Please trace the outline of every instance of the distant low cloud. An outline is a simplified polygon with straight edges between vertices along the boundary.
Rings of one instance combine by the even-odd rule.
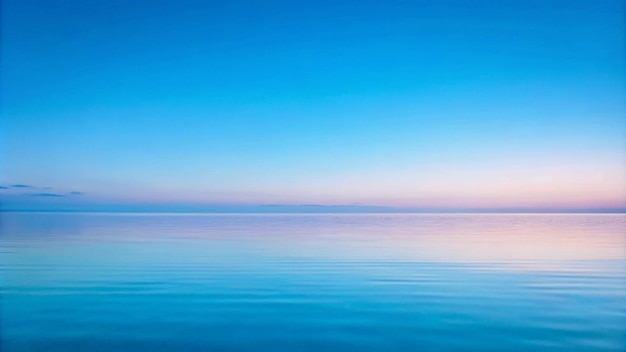
[[[34,197],[56,197],[77,196],[85,194],[79,191],[64,192],[49,186],[35,186],[27,184],[15,183],[17,184],[8,184],[4,186],[0,186],[0,190],[7,190],[5,194],[3,191],[3,194],[15,197],[23,196]]]

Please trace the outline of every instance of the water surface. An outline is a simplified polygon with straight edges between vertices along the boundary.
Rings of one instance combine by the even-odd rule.
[[[547,214],[504,215],[498,214],[273,215],[5,213],[1,214],[2,288],[1,335],[2,351],[468,351],[626,351],[626,219],[625,215]]]

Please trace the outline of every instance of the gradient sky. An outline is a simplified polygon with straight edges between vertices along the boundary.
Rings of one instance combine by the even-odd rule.
[[[2,116],[0,194],[5,209],[62,209],[103,205],[125,210],[146,203],[171,210],[206,204],[231,206],[273,204],[370,205],[427,209],[520,208],[626,208],[626,166],[624,8],[623,0],[549,1],[178,1],[79,0],[65,1],[3,0],[2,5]]]

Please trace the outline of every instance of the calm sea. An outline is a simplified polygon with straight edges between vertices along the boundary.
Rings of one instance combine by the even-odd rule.
[[[1,351],[400,351],[626,351],[626,215],[616,215],[468,215],[458,214],[328,215],[85,214],[1,213]]]

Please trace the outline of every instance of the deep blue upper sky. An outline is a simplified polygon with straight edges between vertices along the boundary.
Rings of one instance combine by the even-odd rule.
[[[626,207],[625,126],[624,9],[623,0],[577,1],[301,1],[52,1],[4,0],[2,11],[2,140],[0,194],[7,208],[39,209],[100,204],[159,204],[175,210],[183,204],[357,204],[431,208],[516,207]],[[33,187],[12,187],[15,183]]]

